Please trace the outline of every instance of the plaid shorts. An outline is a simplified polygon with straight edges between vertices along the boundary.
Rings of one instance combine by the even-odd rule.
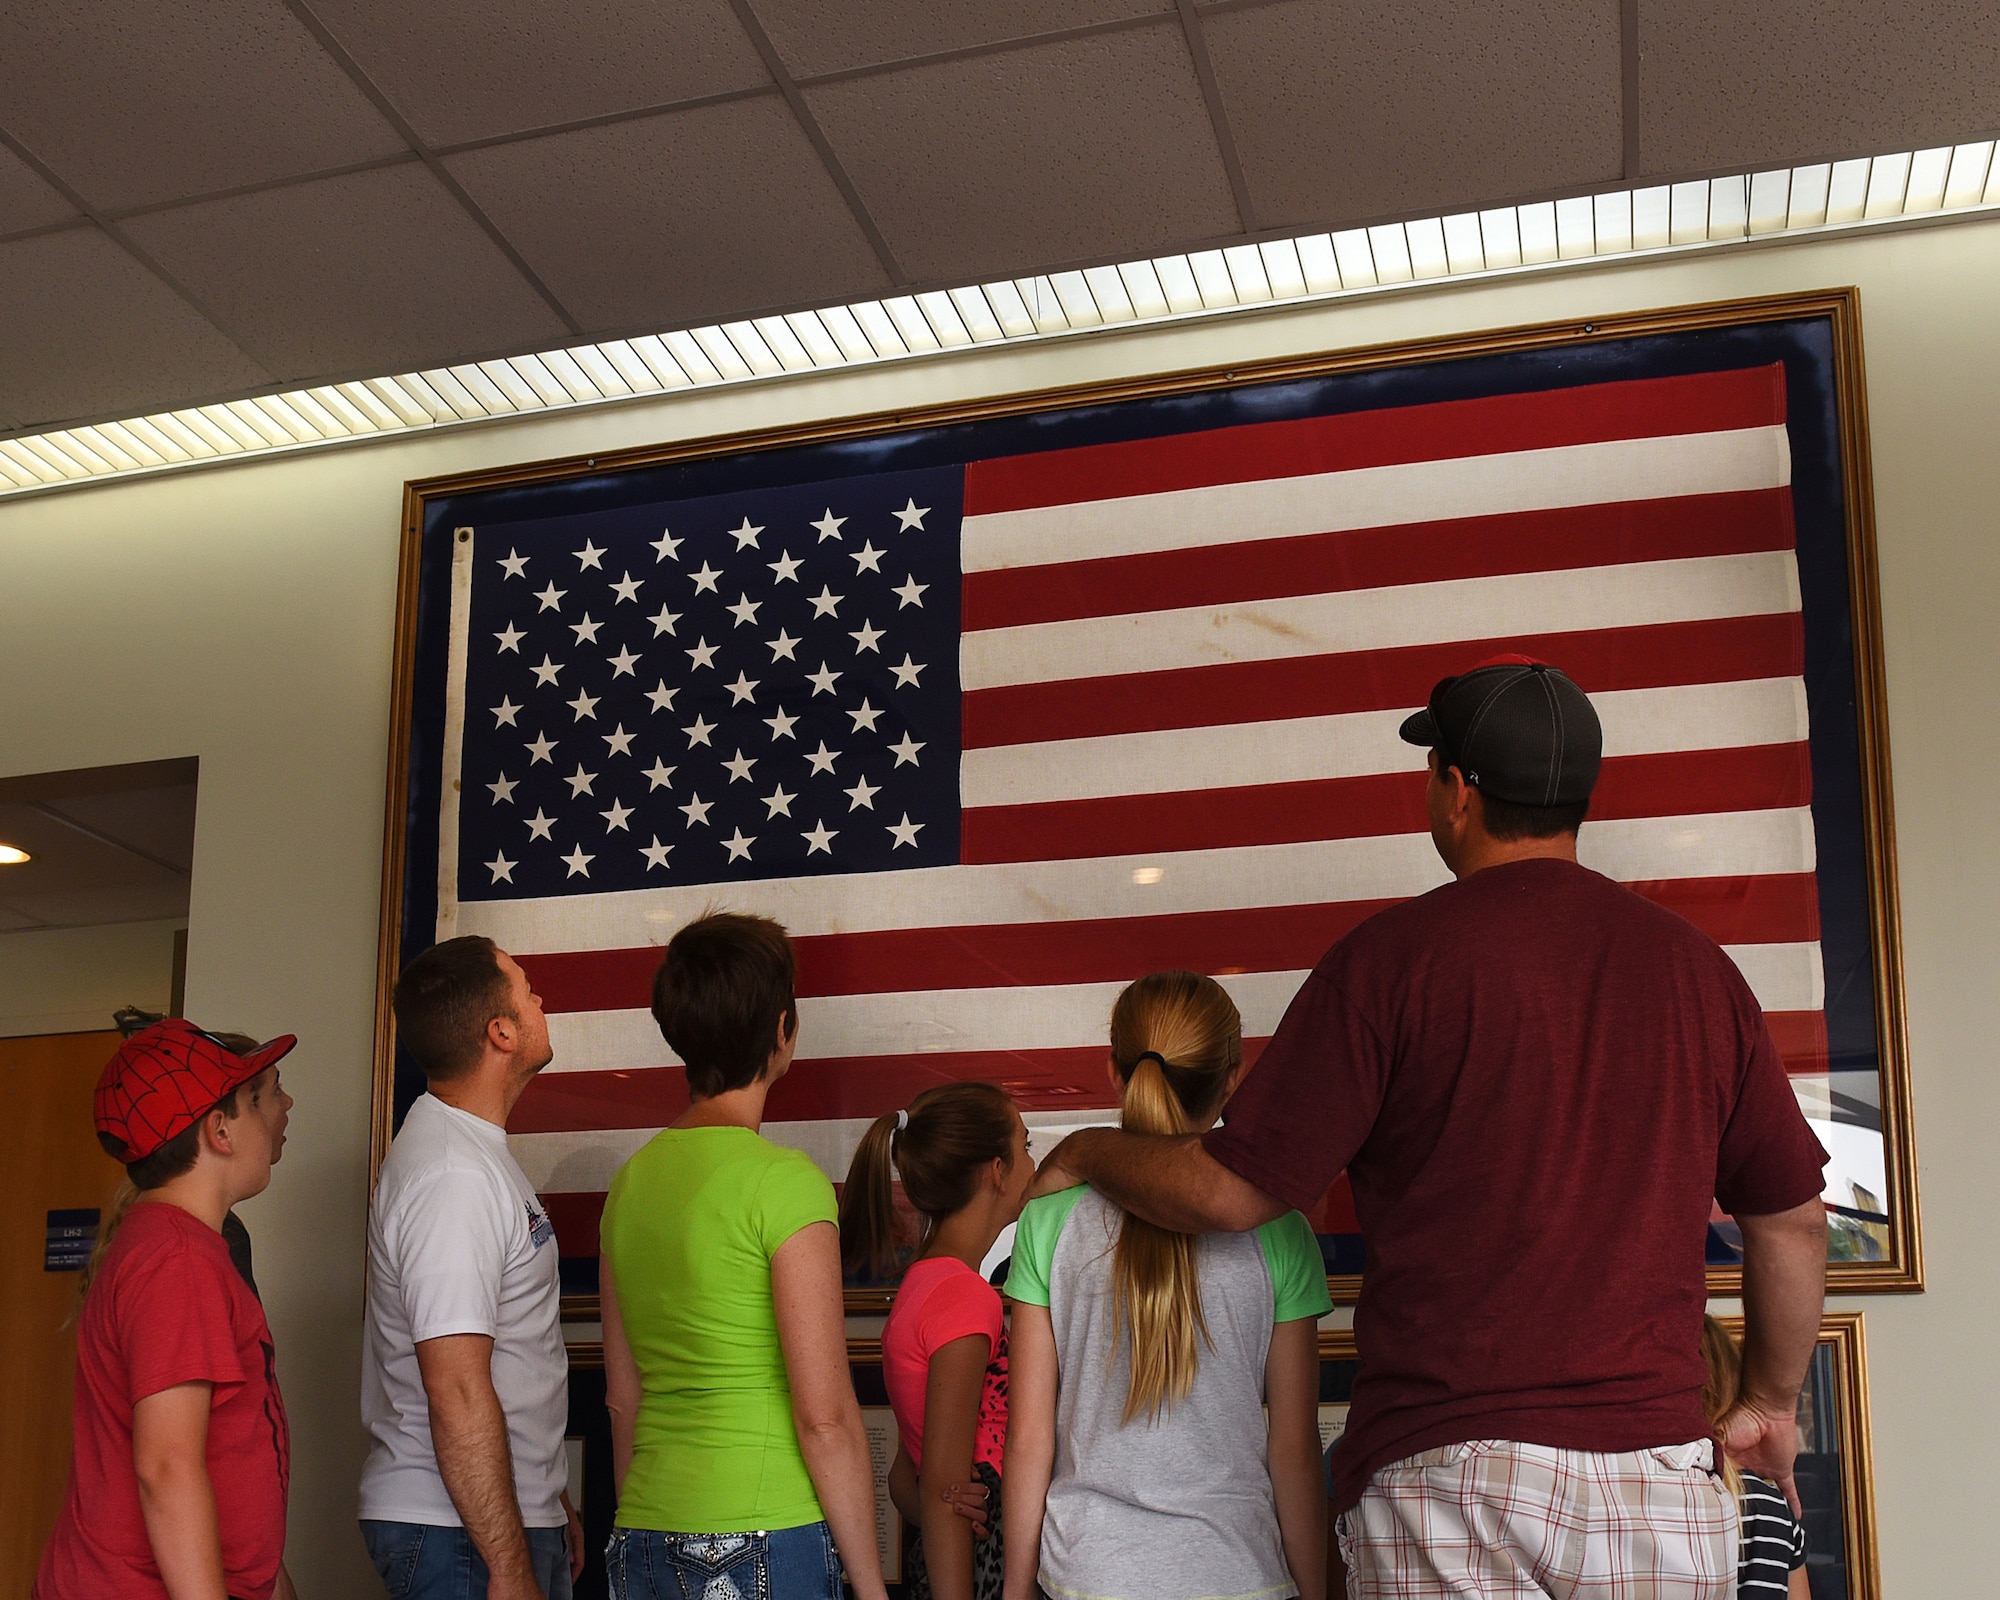
[[[1550,1597],[1557,1600],[1727,1600],[1735,1593],[1739,1509],[1713,1471],[1710,1440],[1627,1453],[1596,1453],[1485,1439],[1425,1451],[1376,1471],[1359,1504],[1339,1517],[1337,1529],[1351,1600],[1408,1600],[1466,1596]]]

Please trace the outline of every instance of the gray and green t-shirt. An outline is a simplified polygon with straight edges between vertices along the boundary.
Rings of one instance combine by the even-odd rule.
[[[1198,1373],[1190,1396],[1170,1409],[1122,1423],[1130,1371],[1129,1349],[1121,1340],[1113,1357],[1113,1266],[1123,1213],[1086,1186],[1035,1199],[1020,1216],[1006,1293],[1018,1302],[1049,1307],[1058,1356],[1057,1447],[1042,1533],[1039,1582],[1058,1600],[1277,1600],[1297,1593],[1284,1558],[1267,1461],[1263,1371],[1275,1323],[1317,1317],[1330,1309],[1322,1257],[1305,1217],[1294,1211],[1248,1234],[1201,1236],[1196,1257],[1208,1342],[1201,1344]]]

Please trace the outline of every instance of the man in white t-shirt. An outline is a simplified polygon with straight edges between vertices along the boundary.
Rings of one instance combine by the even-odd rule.
[[[426,1075],[428,1092],[412,1104],[381,1171],[370,1208],[368,1308],[361,1413],[373,1440],[360,1483],[361,1528],[372,1558],[391,1594],[429,1600],[567,1600],[583,1562],[581,1523],[566,1494],[567,1360],[559,1320],[558,1246],[532,1186],[506,1147],[505,1119],[528,1083],[552,1058],[546,1019],[521,967],[485,938],[460,937],[425,950],[401,974],[393,999],[400,1037]]]

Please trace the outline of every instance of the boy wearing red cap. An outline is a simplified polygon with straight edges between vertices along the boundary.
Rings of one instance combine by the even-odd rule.
[[[284,1142],[290,1100],[278,1083],[277,1063],[296,1043],[286,1035],[242,1056],[182,1019],[166,1019],[125,1042],[98,1081],[94,1111],[99,1138],[140,1190],[87,1286],[78,1324],[73,1463],[67,1497],[36,1577],[34,1600],[291,1600],[292,1586],[282,1567],[289,1465],[289,1431],[276,1379],[273,1343],[260,1305],[233,1265],[220,1228],[230,1207],[263,1191]]]

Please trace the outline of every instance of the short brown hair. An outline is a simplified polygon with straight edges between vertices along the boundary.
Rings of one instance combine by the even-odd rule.
[[[753,1084],[766,1068],[782,1022],[788,1034],[797,1028],[795,953],[783,926],[762,916],[722,912],[707,914],[684,927],[670,941],[654,981],[651,1010],[665,1040],[686,1065],[689,1092],[696,1098],[708,1098]]]
[[[1526,839],[1543,839],[1577,834],[1588,813],[1589,800],[1554,806],[1532,806],[1504,800],[1481,791],[1486,832],[1494,839],[1508,842]]]
[[[395,987],[393,1002],[399,1037],[429,1081],[444,1081],[463,1075],[477,1065],[484,1052],[487,1023],[497,1016],[511,1016],[508,981],[499,966],[497,946],[485,936],[465,935],[432,946],[406,965]]]

